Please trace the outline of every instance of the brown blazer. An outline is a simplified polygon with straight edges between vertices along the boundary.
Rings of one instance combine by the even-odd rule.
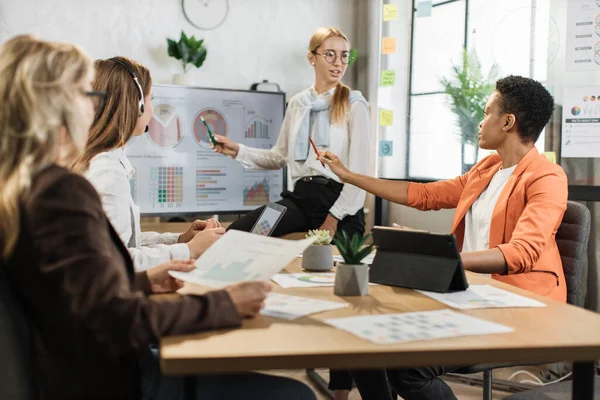
[[[100,198],[91,184],[84,178],[54,164],[34,177],[29,195],[23,200],[19,238],[15,250],[6,263],[10,282],[23,297],[34,325],[34,351],[37,387],[42,399],[131,399],[137,396],[139,385],[136,365],[137,353],[166,335],[181,334],[203,330],[240,326],[241,319],[227,293],[221,290],[202,296],[184,296],[164,298],[149,295],[149,284],[145,272],[135,272],[129,254],[103,212]]]

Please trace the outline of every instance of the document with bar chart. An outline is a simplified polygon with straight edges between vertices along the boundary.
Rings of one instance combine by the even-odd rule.
[[[181,86],[155,85],[153,89],[153,102],[154,114],[149,124],[147,133],[131,139],[126,148],[126,154],[135,171],[135,175],[130,179],[132,195],[144,215],[238,212],[248,211],[278,200],[285,187],[283,170],[247,170],[238,162],[229,157],[217,153],[212,149],[209,130],[215,135],[226,136],[234,141],[248,146],[267,150],[272,148],[277,140],[284,116],[285,96],[281,93],[211,89]]]
[[[288,240],[258,235],[242,231],[230,230],[203,253],[196,261],[194,271],[188,272],[169,271],[172,276],[183,281],[210,287],[223,287],[238,282],[252,280],[268,280],[281,270],[301,252],[313,243],[315,237],[299,240]]]

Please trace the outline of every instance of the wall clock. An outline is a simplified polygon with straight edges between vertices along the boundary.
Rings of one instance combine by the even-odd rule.
[[[182,7],[185,18],[195,27],[202,30],[211,30],[220,26],[225,20],[228,14],[229,8],[229,0],[182,0]]]

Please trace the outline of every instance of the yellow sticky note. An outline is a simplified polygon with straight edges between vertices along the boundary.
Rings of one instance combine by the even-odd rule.
[[[379,114],[379,125],[382,126],[391,126],[393,123],[393,112],[392,110],[388,110],[380,109]]]
[[[381,78],[380,83],[381,86],[393,86],[395,82],[395,71],[391,70],[383,70],[381,74]]]
[[[384,37],[382,40],[382,54],[391,54],[396,52],[396,38],[392,37]]]
[[[383,20],[386,21],[394,21],[398,19],[398,5],[396,4],[385,4],[383,8]]]
[[[554,163],[556,163],[557,162],[556,157],[556,153],[554,152],[544,152],[544,154],[548,160]]]

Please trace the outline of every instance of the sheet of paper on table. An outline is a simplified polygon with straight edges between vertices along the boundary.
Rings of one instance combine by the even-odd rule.
[[[442,303],[454,308],[461,309],[496,308],[539,307],[547,307],[544,303],[489,285],[471,285],[464,291],[449,293],[439,293],[417,290],[419,292]]]
[[[473,317],[446,309],[433,311],[380,315],[374,315],[327,319],[323,322],[377,344],[391,344],[410,341],[427,340],[473,335],[505,333],[513,331],[510,327]]]
[[[251,280],[268,280],[275,274],[280,271],[290,263],[298,252],[302,251],[313,243],[315,237],[299,240],[288,240],[258,235],[234,230],[230,230],[205,251],[196,261],[194,270],[189,272],[170,271],[171,276],[184,281],[200,285],[212,287],[223,287],[237,282]]]
[[[372,253],[368,255],[362,260],[363,265],[364,264],[372,264],[373,260],[375,256],[375,253]],[[337,262],[344,262],[344,260],[342,256],[340,255],[334,255],[333,259]]]
[[[260,315],[291,320],[312,314],[347,307],[348,303],[335,302],[315,299],[306,297],[294,296],[278,293],[269,293],[265,302],[265,307],[261,310]]]
[[[319,287],[333,287],[335,283],[335,272],[322,272],[324,273],[315,272],[313,273],[304,273],[282,274],[276,274],[270,279],[283,288],[296,288]],[[369,285],[378,285],[374,283],[369,283]]]

